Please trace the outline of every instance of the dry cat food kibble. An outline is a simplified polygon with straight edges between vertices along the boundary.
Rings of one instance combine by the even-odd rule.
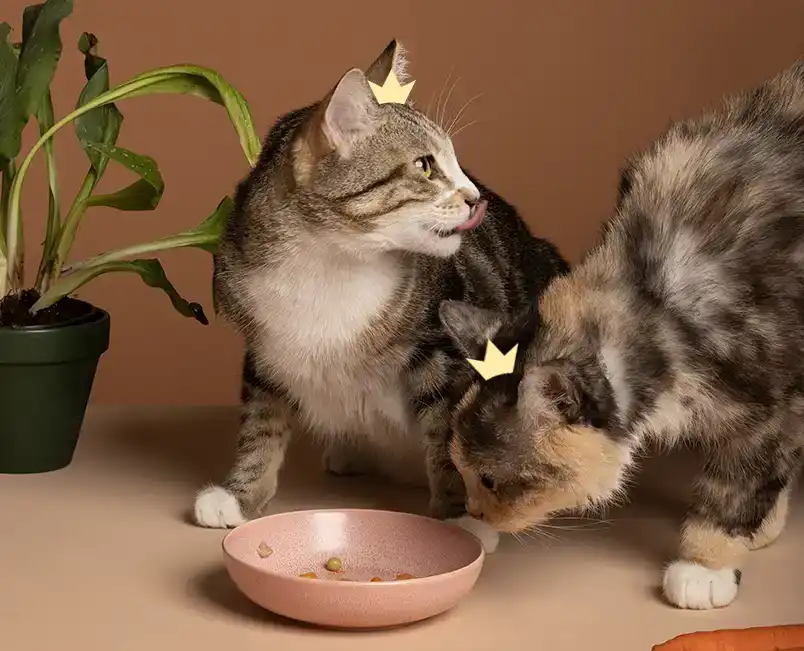
[[[340,572],[342,569],[342,560],[336,557],[332,557],[327,560],[325,565],[326,569],[331,572]]]
[[[268,546],[265,542],[261,542],[258,547],[257,550],[258,555],[262,558],[266,558],[272,554],[273,554],[272,548]]]
[[[343,574],[343,563],[341,559],[336,557],[331,557],[325,562],[324,566],[328,572],[335,574]],[[395,580],[400,581],[417,578],[412,575],[407,573],[401,573],[396,575]],[[307,572],[299,575],[302,578],[315,579],[319,578],[316,572]],[[350,579],[343,576],[334,577],[337,581],[354,582],[359,582],[354,579]],[[378,576],[374,576],[368,581],[373,582],[389,582]]]

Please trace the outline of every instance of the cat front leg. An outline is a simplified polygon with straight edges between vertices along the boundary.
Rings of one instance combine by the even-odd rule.
[[[276,492],[278,483],[278,474],[284,461],[286,449],[291,437],[292,430],[296,428],[296,416],[290,403],[280,394],[267,386],[250,382],[244,378],[243,398],[234,464],[222,484],[207,486],[196,495],[194,514],[196,523],[201,526],[213,528],[228,528],[237,526],[259,515]]]
[[[466,514],[466,493],[463,480],[453,463],[449,455],[445,435],[439,432],[433,432],[428,435],[426,451],[426,466],[430,495],[429,508],[430,516],[439,519],[457,518]]]
[[[433,431],[428,437],[428,443],[426,451],[426,466],[430,491],[430,500],[429,509],[431,517],[445,520],[462,528],[475,536],[480,542],[487,554],[495,552],[499,544],[500,534],[488,525],[468,515],[466,511],[466,492],[463,480],[453,463],[448,452],[446,435]]]
[[[698,483],[695,502],[683,526],[679,558],[666,568],[663,580],[663,593],[670,603],[680,608],[701,610],[725,607],[736,598],[749,552],[768,543],[780,534],[786,516],[788,493],[797,469],[788,456],[780,453],[775,460],[766,458],[740,459],[717,457],[708,461]]]

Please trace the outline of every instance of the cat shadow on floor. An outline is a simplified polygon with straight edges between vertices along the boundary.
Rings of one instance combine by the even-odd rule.
[[[602,533],[604,538],[618,548],[628,548],[650,562],[660,564],[667,562],[676,554],[679,541],[680,527],[692,496],[692,485],[700,464],[700,459],[694,451],[676,450],[669,453],[649,449],[639,468],[631,477],[629,490],[622,506],[610,508],[603,518],[610,524]]]
[[[648,449],[640,469],[634,476],[626,505],[609,508],[604,514],[584,519],[560,519],[553,521],[539,533],[522,537],[520,541],[504,535],[501,549],[509,553],[543,554],[547,559],[555,547],[566,543],[583,545],[594,535],[596,548],[601,542],[615,550],[629,550],[645,560],[661,564],[672,558],[678,543],[679,528],[688,500],[697,462],[695,451],[677,451],[667,455]],[[106,435],[97,444],[105,447],[104,453],[126,467],[147,468],[148,472],[187,485],[189,496],[205,484],[221,480],[231,464],[238,422],[237,407],[205,406],[186,409],[150,407],[134,414],[121,424],[118,416],[113,428],[105,429],[102,420],[113,416],[102,409],[92,414]],[[427,499],[426,491],[396,484],[373,477],[336,477],[323,470],[320,447],[308,438],[298,437],[291,444],[281,475],[279,493],[269,504],[266,513],[313,508],[377,508],[425,513]],[[648,528],[643,524],[646,519],[652,523]],[[189,521],[189,511],[183,515]]]
[[[95,427],[104,433],[103,440],[97,443],[104,447],[104,454],[113,460],[118,459],[128,465],[141,467],[155,473],[199,487],[205,483],[223,477],[233,458],[238,421],[237,407],[221,406],[200,406],[189,408],[150,406],[141,410],[127,409],[125,421],[119,418],[119,408],[99,408],[91,412]],[[113,422],[114,426],[104,427],[106,420]]]
[[[179,481],[194,492],[206,484],[220,481],[231,466],[238,423],[237,407],[214,406],[185,409],[150,407],[129,417],[121,424],[118,417],[113,428],[104,428],[104,419],[112,417],[113,411],[101,409],[92,416],[98,420],[94,426],[106,434],[103,440],[93,442],[104,447],[104,456],[126,468],[142,470],[172,481]],[[376,508],[424,513],[426,507],[426,491],[397,484],[372,476],[338,477],[326,472],[323,468],[321,447],[307,437],[298,436],[292,441],[280,477],[280,486],[276,497],[270,502],[266,513],[302,509],[325,508]],[[186,521],[191,521],[188,502],[188,511],[182,515]]]

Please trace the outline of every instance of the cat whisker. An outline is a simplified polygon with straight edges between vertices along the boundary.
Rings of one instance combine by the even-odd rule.
[[[464,104],[451,121],[446,131],[449,136],[451,131],[457,125],[463,113],[470,104],[476,99],[482,96],[484,93],[480,93],[469,99]]]
[[[613,521],[606,519],[578,516],[555,516],[550,518],[550,523],[559,520],[580,522],[579,526],[586,526],[596,524],[613,525]]]
[[[544,523],[538,526],[546,528],[563,531],[592,530],[601,530],[609,527],[606,526],[598,526],[598,523],[581,524],[576,526],[570,525],[553,525]]]
[[[442,126],[439,121],[440,108],[444,95],[444,93],[450,81],[454,67],[450,71],[443,85],[436,103],[435,122],[440,126]]]
[[[433,91],[431,94],[424,112],[424,114],[427,118],[432,120],[434,121],[432,117],[430,115],[430,110],[432,107],[433,99],[435,98],[436,92],[437,91]]]
[[[535,540],[535,537],[525,532],[513,532],[511,535],[520,545],[526,548],[529,548],[528,542],[531,540]],[[542,542],[540,539],[538,542]]]
[[[460,132],[469,127],[477,123],[478,121],[479,120],[475,120],[464,125],[459,128],[453,133],[449,136],[454,140]]]
[[[544,530],[538,525],[530,527],[520,532],[520,533],[540,542],[544,543],[546,541],[555,542],[559,542],[558,537],[550,532]]]
[[[448,92],[442,108],[442,112],[440,116],[439,123],[441,123],[443,129],[443,124],[445,121],[448,107],[451,96],[457,84],[460,80],[460,77],[457,77],[450,88]]]

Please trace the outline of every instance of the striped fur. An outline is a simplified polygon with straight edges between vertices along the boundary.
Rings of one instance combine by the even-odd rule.
[[[286,447],[294,431],[308,433],[327,440],[326,467],[343,474],[377,469],[402,481],[429,483],[432,513],[442,518],[464,512],[464,489],[445,448],[450,384],[468,369],[438,321],[438,306],[443,299],[456,299],[506,312],[519,309],[538,294],[552,277],[568,268],[552,244],[531,236],[514,208],[460,169],[447,133],[409,105],[376,105],[365,79],[382,84],[392,66],[404,81],[404,56],[394,41],[366,73],[350,70],[323,101],[281,117],[265,141],[259,164],[238,189],[236,203],[215,261],[215,286],[219,309],[245,337],[243,409],[235,463],[221,486],[207,487],[196,499],[196,520],[204,526],[229,527],[259,514],[275,492]],[[476,230],[454,232],[485,199],[488,203],[486,218]]]
[[[523,353],[514,374],[464,386],[456,410],[451,452],[468,488],[468,511],[500,530],[522,530],[560,511],[604,505],[620,493],[640,447],[649,439],[666,444],[696,443],[706,454],[695,500],[683,528],[680,558],[665,569],[664,593],[675,606],[701,609],[725,606],[735,598],[748,551],[771,543],[784,527],[791,486],[800,470],[804,445],[804,100],[804,65],[802,61],[751,92],[728,98],[721,110],[675,125],[647,151],[631,160],[624,171],[619,204],[601,239],[571,274],[553,281],[538,304],[514,319],[454,304],[442,306],[444,324],[467,354],[478,354],[490,330],[503,351],[518,341]]]

